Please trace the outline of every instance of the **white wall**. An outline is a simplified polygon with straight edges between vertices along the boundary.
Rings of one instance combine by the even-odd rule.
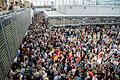
[[[72,15],[96,15],[94,16],[99,15],[120,15],[120,7],[112,6],[93,6],[89,5],[85,6],[71,6],[71,10],[70,8],[69,4],[68,6],[65,7],[64,5],[61,9],[57,9],[58,12],[59,10],[65,14]],[[85,8],[86,6],[86,10]]]
[[[57,5],[56,8],[57,12],[59,12],[65,14],[66,12],[66,8],[68,8],[64,5]]]
[[[35,11],[39,12],[40,11],[52,10],[50,9],[52,8],[35,8]]]

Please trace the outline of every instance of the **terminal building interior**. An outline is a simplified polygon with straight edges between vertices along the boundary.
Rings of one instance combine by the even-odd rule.
[[[0,80],[120,80],[120,0],[0,0]]]

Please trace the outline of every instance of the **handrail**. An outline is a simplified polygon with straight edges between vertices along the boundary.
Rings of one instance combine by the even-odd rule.
[[[19,9],[6,11],[2,11],[0,12],[0,16],[1,16],[13,13],[23,11],[27,9],[25,8],[21,8]]]

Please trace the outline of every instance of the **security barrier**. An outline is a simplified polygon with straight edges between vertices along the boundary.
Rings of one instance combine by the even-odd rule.
[[[6,77],[8,73],[10,67],[13,61],[16,56],[16,53],[19,48],[19,47],[22,42],[24,36],[32,20],[30,11],[31,10],[27,9],[26,10],[14,13],[13,13],[6,15],[0,17],[0,80],[7,80],[7,77]]]

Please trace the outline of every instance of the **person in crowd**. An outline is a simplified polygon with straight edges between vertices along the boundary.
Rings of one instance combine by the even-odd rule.
[[[20,8],[19,3],[20,2],[15,2],[14,9],[15,10]]]
[[[14,10],[14,3],[12,3],[8,6],[7,10]]]
[[[28,34],[25,36],[17,54],[17,59],[12,65],[9,74],[9,78],[13,80],[20,80],[18,79],[25,80],[119,80],[120,78],[120,26],[116,25],[99,27],[95,27],[88,25],[76,27],[57,27],[57,28],[49,26],[47,18],[46,20],[44,14],[40,13],[42,14],[36,14],[31,25],[29,27]]]
[[[3,9],[4,8],[0,7],[0,11],[3,11]]]

